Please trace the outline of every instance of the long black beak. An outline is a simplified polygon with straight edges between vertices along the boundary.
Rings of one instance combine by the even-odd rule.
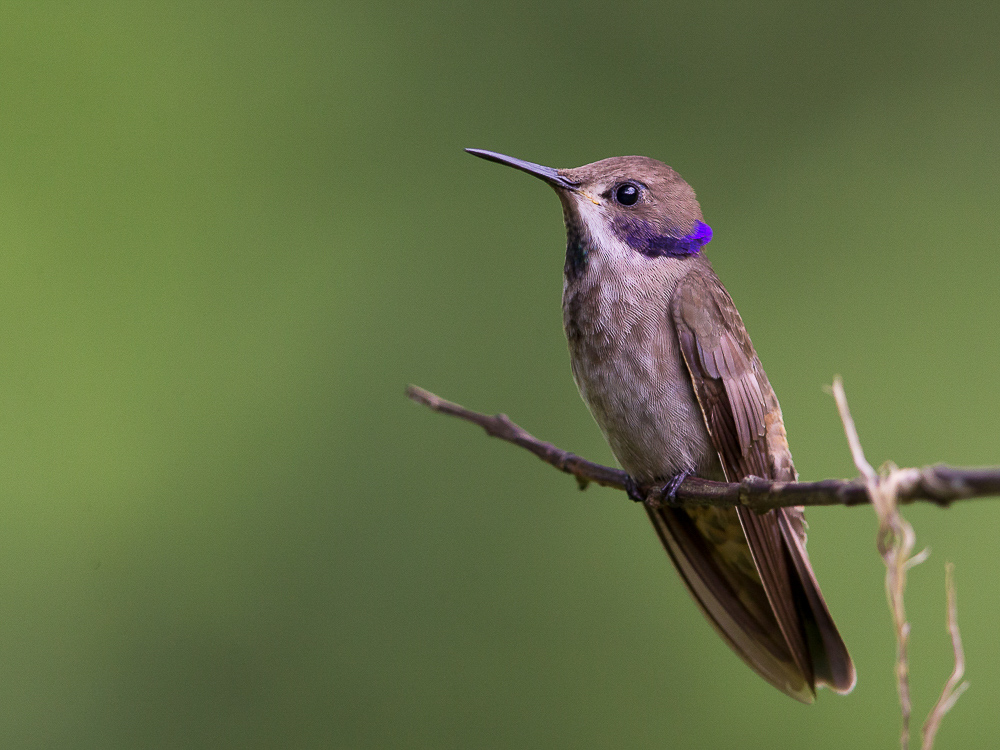
[[[484,159],[506,165],[525,172],[541,179],[554,187],[571,190],[577,189],[578,185],[559,174],[559,170],[498,153],[486,150],[467,148],[466,152]]]

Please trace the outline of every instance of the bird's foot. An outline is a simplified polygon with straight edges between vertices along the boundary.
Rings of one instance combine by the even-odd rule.
[[[677,502],[676,492],[687,477],[692,475],[693,472],[689,470],[683,470],[675,475],[665,484],[656,491],[650,494],[647,504],[651,507],[660,507],[665,504],[674,506]]]
[[[671,503],[675,503],[677,499],[676,496],[677,491],[686,478],[688,478],[693,472],[689,470],[684,470],[673,476],[669,482],[665,484],[661,491],[661,497],[667,500]]]
[[[647,494],[643,493],[639,486],[631,476],[626,477],[625,488],[628,495],[633,501],[642,503],[653,510],[665,505],[673,505],[677,502],[676,494],[679,487],[687,477],[691,476],[693,472],[689,470],[684,470],[675,475],[665,484]]]

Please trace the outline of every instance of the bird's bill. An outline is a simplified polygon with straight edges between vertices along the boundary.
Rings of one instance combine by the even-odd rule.
[[[555,187],[564,189],[575,190],[577,185],[561,175],[557,169],[552,168],[491,151],[479,149],[467,148],[466,152],[484,159],[506,165],[525,172],[541,179]]]

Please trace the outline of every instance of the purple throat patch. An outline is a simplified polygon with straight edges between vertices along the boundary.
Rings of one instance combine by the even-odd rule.
[[[658,228],[646,221],[629,217],[617,219],[613,224],[614,233],[632,248],[650,257],[667,256],[679,257],[697,254],[712,238],[712,229],[702,221],[696,221],[692,232],[680,238],[660,232]]]

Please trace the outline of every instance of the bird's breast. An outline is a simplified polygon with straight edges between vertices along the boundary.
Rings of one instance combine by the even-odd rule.
[[[591,265],[583,277],[566,281],[563,297],[564,327],[569,346],[573,375],[582,396],[623,468],[639,482],[664,480],[683,470],[716,479],[718,463],[679,348],[670,310],[670,298],[677,279],[675,273],[657,273],[656,260],[635,255],[636,263],[610,265],[591,255]]]

